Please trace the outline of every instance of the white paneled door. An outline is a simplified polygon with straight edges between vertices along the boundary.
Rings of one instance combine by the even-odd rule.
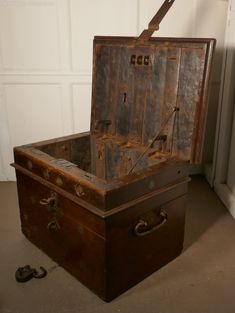
[[[90,122],[91,98],[92,48],[93,35],[120,35],[137,36],[147,25],[149,20],[156,12],[164,0],[37,0],[0,0],[0,180],[15,180],[14,171],[9,165],[13,160],[12,150],[14,146],[88,130]],[[197,37],[198,35],[206,37],[213,36],[220,40],[225,14],[226,2],[219,0],[176,0],[172,8],[161,25],[159,36]],[[211,15],[219,14],[218,18],[212,16],[200,32],[198,27],[201,17],[200,10],[205,11],[204,1],[216,8]],[[210,9],[206,12],[210,16]]]
[[[223,82],[221,89],[220,110],[217,129],[218,137],[218,142],[216,147],[216,151],[214,163],[215,177],[215,190],[221,199],[235,218],[235,0],[231,0],[229,4],[229,9],[226,34],[226,50],[224,55]]]
[[[231,13],[229,27],[230,27],[229,36],[229,40],[231,43],[229,48],[230,50],[232,62],[231,70],[232,72],[232,78],[230,82],[232,91],[232,95],[231,102],[233,106],[233,123],[231,135],[231,141],[229,154],[228,173],[228,177],[227,182],[230,190],[234,197],[234,201],[233,205],[232,212],[235,218],[235,1],[233,1],[231,5]]]

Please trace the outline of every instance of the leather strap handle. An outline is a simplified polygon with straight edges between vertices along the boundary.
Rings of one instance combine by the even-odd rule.
[[[152,19],[149,24],[147,29],[143,31],[137,40],[137,43],[143,43],[149,40],[150,38],[156,30],[159,30],[159,26],[161,22],[173,4],[175,0],[165,0],[161,7],[156,14]]]

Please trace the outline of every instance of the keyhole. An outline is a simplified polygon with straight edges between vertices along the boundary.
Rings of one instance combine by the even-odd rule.
[[[124,92],[123,98],[123,102],[126,103],[127,98],[127,94],[125,93]]]
[[[101,160],[103,159],[102,152],[100,151],[98,151],[98,159]]]

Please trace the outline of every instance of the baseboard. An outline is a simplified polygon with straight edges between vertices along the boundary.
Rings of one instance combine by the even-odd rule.
[[[7,176],[1,173],[0,174],[0,180],[1,182],[16,181],[16,177],[15,173],[11,174],[10,174]]]
[[[7,181],[7,179],[4,174],[0,173],[0,181]]]
[[[193,164],[189,165],[189,175],[196,175],[203,174],[203,169],[201,165],[198,165]]]
[[[216,183],[215,181],[214,188],[215,192],[217,193],[219,197],[226,207],[230,213],[233,217],[234,219],[235,217],[235,197],[233,193],[231,191],[226,184]]]
[[[207,181],[211,187],[212,188],[214,187],[214,183],[213,172],[213,167],[212,163],[207,163],[206,165],[205,163],[203,170],[205,177]]]

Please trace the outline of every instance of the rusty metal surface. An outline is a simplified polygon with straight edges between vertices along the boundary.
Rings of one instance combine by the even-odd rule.
[[[63,210],[63,214],[57,215],[57,223],[60,227],[48,227],[54,217],[54,213],[51,209],[51,200],[52,190],[49,184],[44,184],[36,176],[23,171],[17,166],[17,181],[22,227],[22,231],[29,240],[46,253],[56,262],[99,296],[108,302],[180,254],[183,246],[185,210],[185,195],[187,191],[187,179],[161,191],[150,193],[140,199],[127,203],[124,208],[110,212],[104,218],[94,214],[79,205],[60,188],[55,191],[57,206]],[[151,235],[139,236],[134,232],[140,220],[144,220],[152,230]],[[161,216],[162,209],[169,218],[164,222]],[[48,203],[47,208],[44,203]]]
[[[111,136],[124,138],[133,143],[146,146],[161,127],[162,123],[175,106],[180,109],[175,122],[176,126],[173,133],[173,121],[165,130],[167,141],[164,153],[168,154],[173,140],[173,148],[172,155],[193,163],[201,163],[205,119],[207,108],[206,98],[208,85],[208,79],[212,58],[212,52],[215,41],[211,39],[152,39],[143,45],[135,45],[135,38],[96,37],[94,44],[93,96],[92,97],[92,115],[91,132],[96,131],[95,126],[99,120],[109,121],[108,127],[103,128],[101,133]]]
[[[187,165],[182,161],[170,158],[165,162],[157,164],[145,170],[141,173],[129,175],[115,180],[107,181],[101,180],[95,176],[78,168],[77,165],[65,160],[58,160],[55,154],[50,156],[39,150],[31,147],[15,148],[15,162],[13,165],[18,171],[28,176],[46,186],[56,192],[60,191],[62,194],[94,214],[104,217],[107,211],[113,212],[114,208],[123,209],[125,204],[153,191],[162,192],[171,186],[180,183],[183,178],[184,181],[188,174]],[[78,186],[82,193],[78,194]],[[104,162],[99,169],[104,167]],[[57,147],[54,151],[58,151]]]
[[[130,37],[96,37],[94,41],[94,56],[91,131],[15,148],[14,154],[22,227],[24,235],[89,288],[102,298],[109,301],[179,255],[183,247],[186,198],[188,183],[188,163],[200,163],[201,159],[205,119],[207,110],[206,101],[212,55],[215,41],[211,39],[200,39],[150,38],[175,0],[166,0],[145,31],[138,38]],[[174,108],[175,113],[173,118],[168,118]]]
[[[150,39],[149,44],[135,46],[136,38],[116,37],[100,37],[95,39],[94,50],[93,94],[92,101],[91,133],[79,134],[26,146],[15,148],[15,164],[44,180],[60,188],[82,201],[82,205],[89,207],[94,211],[99,210],[107,211],[139,197],[147,193],[183,178],[187,175],[187,162],[196,163],[200,162],[201,157],[206,109],[206,99],[214,41],[210,39]],[[163,122],[175,106],[180,109],[176,117],[165,127],[164,131],[138,165],[132,175],[127,175],[133,165],[161,128]]]

